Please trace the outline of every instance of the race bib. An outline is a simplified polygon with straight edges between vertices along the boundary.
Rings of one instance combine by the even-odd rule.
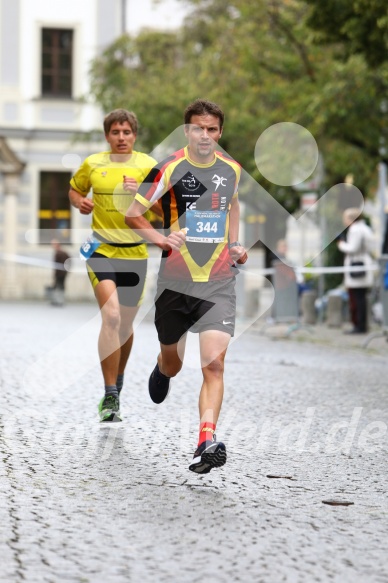
[[[225,241],[226,218],[226,211],[214,211],[192,210],[186,210],[186,227],[188,230],[186,238],[186,241],[190,242],[211,243],[221,243]]]
[[[97,249],[101,244],[101,242],[93,238],[93,236],[89,236],[81,246],[80,249],[80,258],[85,261],[91,257],[91,256]]]

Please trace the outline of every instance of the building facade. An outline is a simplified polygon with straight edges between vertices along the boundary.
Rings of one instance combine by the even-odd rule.
[[[44,286],[50,283],[52,274],[48,263],[52,256],[50,241],[54,236],[61,239],[73,255],[79,246],[82,231],[88,229],[90,220],[71,208],[68,199],[69,180],[73,171],[86,156],[106,147],[101,130],[103,113],[90,99],[88,74],[91,60],[122,33],[123,1],[117,0],[0,0],[0,267],[1,275],[0,298],[42,298]],[[69,292],[75,299],[91,293],[85,278],[69,273]]]

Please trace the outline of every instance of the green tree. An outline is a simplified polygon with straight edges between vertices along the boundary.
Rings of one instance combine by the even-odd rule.
[[[330,43],[338,43],[340,47],[340,53],[341,57],[349,58],[353,55],[360,54],[364,57],[369,66],[376,68],[382,65],[388,61],[388,10],[386,0],[327,0],[323,3],[319,0],[305,0],[312,8],[307,23],[316,32],[315,39],[319,44]]]
[[[140,121],[140,141],[143,147],[151,150],[168,135],[176,127],[182,124],[182,110],[186,102],[187,83],[184,75],[176,74],[182,68],[179,38],[175,34],[155,31],[143,31],[135,38],[125,35],[119,38],[99,57],[92,62],[91,71],[91,90],[94,97],[101,105],[105,111],[121,107],[134,110]]]
[[[138,115],[142,126],[140,137],[145,147],[151,149],[182,123],[182,113],[186,104],[198,97],[207,97],[220,103],[227,114],[222,146],[256,179],[291,212],[299,206],[299,194],[291,188],[277,186],[265,181],[256,166],[253,154],[256,142],[261,133],[274,123],[285,121],[299,123],[312,132],[325,159],[327,186],[331,185],[350,173],[354,174],[354,182],[365,193],[373,191],[376,165],[380,158],[381,142],[385,134],[385,117],[382,111],[388,78],[385,66],[369,69],[362,55],[356,54],[345,60],[338,59],[339,44],[320,46],[310,27],[314,6],[303,0],[263,0],[253,3],[249,0],[181,0],[191,5],[192,11],[179,31],[169,33],[144,30],[136,38],[122,37],[93,63],[91,71],[93,94],[106,110],[121,106],[134,109]],[[266,213],[259,198],[248,191],[242,195],[258,213]]]

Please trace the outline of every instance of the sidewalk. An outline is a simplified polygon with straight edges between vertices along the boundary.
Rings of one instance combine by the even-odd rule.
[[[375,354],[388,355],[388,334],[384,334],[382,326],[373,323],[370,327],[369,333],[363,334],[347,334],[344,332],[352,327],[349,323],[345,324],[340,328],[335,328],[329,327],[325,324],[318,324],[306,326],[302,324],[299,326],[290,324],[270,323],[257,323],[251,328],[252,332],[265,336],[274,340],[281,339],[288,339],[295,342],[305,342],[325,346],[329,346],[349,350],[361,351],[367,354]]]

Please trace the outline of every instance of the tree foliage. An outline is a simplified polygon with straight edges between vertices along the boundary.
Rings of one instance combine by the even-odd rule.
[[[184,76],[175,74],[181,67],[180,45],[174,33],[144,31],[135,38],[125,35],[119,38],[98,58],[92,63],[91,74],[91,89],[94,96],[105,111],[121,107],[135,111],[140,121],[141,129],[140,139],[144,147],[150,150],[167,136],[173,129],[182,123],[182,110],[186,104],[186,82]]]
[[[265,181],[255,164],[254,149],[259,135],[272,124],[284,121],[298,122],[313,133],[325,160],[327,186],[352,172],[356,185],[366,194],[373,189],[377,164],[383,152],[382,147],[387,131],[384,107],[388,83],[388,69],[379,47],[386,41],[386,21],[382,10],[383,0],[329,0],[323,3],[313,0],[182,0],[191,5],[191,11],[182,28],[175,32],[144,30],[135,38],[124,36],[120,38],[93,62],[91,70],[92,93],[106,111],[120,106],[132,109],[138,114],[142,129],[140,136],[144,148],[152,149],[183,122],[183,111],[186,105],[197,97],[205,97],[220,103],[227,115],[222,145],[255,178],[291,212],[299,206],[299,194],[291,188],[276,186]],[[366,40],[362,32],[371,21],[379,27]],[[260,202],[246,192],[243,196],[261,213]],[[368,52],[371,37],[375,39],[373,51]],[[374,63],[374,69],[368,68],[368,61]],[[373,5],[370,12],[364,7]]]
[[[327,0],[323,2],[319,0],[305,0],[312,8],[307,21],[308,25],[316,32],[315,41],[319,43],[339,43],[345,57],[349,58],[355,54],[362,54],[369,66],[376,68],[388,62],[388,6],[386,0]]]

